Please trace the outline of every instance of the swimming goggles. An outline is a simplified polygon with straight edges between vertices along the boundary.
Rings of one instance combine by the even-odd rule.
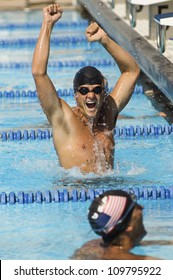
[[[82,88],[78,89],[78,93],[79,91],[82,95],[86,95],[90,92],[94,92],[96,94],[101,94],[103,90],[103,87],[99,86],[96,86],[96,87],[91,90],[90,90],[86,87],[80,87]]]

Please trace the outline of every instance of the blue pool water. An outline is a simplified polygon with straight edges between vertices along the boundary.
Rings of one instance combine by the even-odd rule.
[[[86,214],[89,202],[70,203],[55,204],[48,204],[37,205],[39,204],[25,205],[2,206],[1,211],[4,222],[1,226],[1,259],[66,259],[73,254],[74,250],[88,240],[96,238],[95,234],[91,232],[86,218]],[[167,217],[169,212],[173,211],[173,206],[170,200],[167,202],[165,208],[165,201],[161,201],[158,206],[158,202],[144,202],[145,209],[144,214],[145,223],[148,231],[147,239],[160,239],[161,235],[164,240],[168,240],[172,239],[172,227],[171,225],[172,219]],[[133,252],[161,257],[165,259],[172,259],[172,246],[148,246],[146,247],[140,247],[135,249]]]
[[[82,175],[76,167],[68,171],[60,167],[51,139],[47,140],[41,140],[1,141],[0,150],[0,191],[8,193],[21,191],[28,192],[63,190],[98,188],[131,188],[135,187],[144,188],[150,187],[171,186],[173,169],[172,134],[170,135],[122,138],[116,138],[115,161],[115,170],[101,177],[94,174]],[[90,229],[86,217],[90,201],[82,202],[70,202],[65,203],[19,204],[9,205],[0,205],[2,218],[0,234],[1,259],[67,259],[86,241],[97,237],[93,232],[88,233]],[[41,21],[41,11],[26,12],[19,12],[3,12],[0,21],[1,42],[9,42],[0,45],[1,53],[0,76],[0,91],[21,91],[36,90],[31,73],[31,63],[35,43],[24,44],[14,43],[20,38],[37,38]],[[97,43],[93,45],[84,42],[75,44],[68,43],[63,47],[53,43],[51,48],[49,73],[57,89],[71,89],[73,77],[80,65],[54,66],[50,63],[60,61],[65,62],[72,61],[78,62],[85,61],[86,63],[95,61],[98,63],[100,59],[111,60],[107,53]],[[25,130],[50,128],[45,116],[42,111],[37,97],[2,97],[0,99],[0,132],[14,130]],[[172,220],[173,200],[169,199],[163,200],[141,200],[140,203],[145,205],[144,220],[148,233],[146,240],[172,240],[173,225]],[[118,119],[117,127],[142,125],[169,125],[160,116],[143,93],[133,95],[132,99],[122,113],[127,119]],[[77,37],[83,36],[87,22],[75,11],[65,11],[62,21],[65,26],[55,27],[52,38],[65,35]],[[165,259],[173,259],[173,246],[149,246],[136,248],[132,251],[138,254],[147,254]],[[119,75],[116,65],[97,66],[109,80],[109,86],[112,87]],[[70,105],[75,105],[73,97],[64,97]],[[81,25],[70,24],[70,22],[81,22]]]

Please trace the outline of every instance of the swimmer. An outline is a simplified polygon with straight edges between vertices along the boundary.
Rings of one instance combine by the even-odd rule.
[[[119,67],[121,74],[111,93],[107,95],[107,82],[105,78],[99,70],[92,66],[87,66],[79,70],[76,74],[73,81],[74,97],[76,104],[75,108],[71,108],[65,101],[58,96],[55,88],[47,72],[47,67],[49,58],[51,33],[54,26],[61,18],[63,13],[61,6],[57,4],[47,6],[43,10],[43,21],[38,40],[34,52],[32,66],[32,72],[40,102],[43,110],[52,127],[54,144],[61,166],[67,169],[74,167],[78,167],[82,173],[87,173],[92,172],[98,174],[103,174],[109,170],[113,170],[114,156],[114,144],[113,131],[119,113],[126,105],[130,99],[136,82],[140,72],[139,67],[132,56],[109,37],[109,36],[96,22],[92,22],[86,29],[86,37],[89,42],[99,42],[112,57]]]
[[[147,232],[146,231],[143,222],[143,215],[142,213],[143,207],[137,203],[133,197],[127,192],[120,190],[110,190],[112,191],[107,191],[94,199],[89,208],[88,219],[92,229],[95,233],[101,236],[101,238],[89,241],[74,253],[71,259],[84,260],[84,259],[91,260],[154,260],[159,259],[156,257],[133,254],[130,250],[136,246],[156,245],[173,245],[173,241],[141,241]]]

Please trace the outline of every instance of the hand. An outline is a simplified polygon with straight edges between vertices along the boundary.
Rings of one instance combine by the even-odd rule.
[[[107,37],[107,35],[104,30],[100,28],[100,27],[96,22],[92,22],[89,26],[86,31],[86,35],[87,39],[89,42],[96,41],[101,41],[102,39],[106,34]]]
[[[44,8],[43,10],[44,16],[44,20],[47,22],[54,23],[58,21],[61,17],[63,12],[63,10],[60,5],[56,4],[51,4],[53,5],[50,5]]]

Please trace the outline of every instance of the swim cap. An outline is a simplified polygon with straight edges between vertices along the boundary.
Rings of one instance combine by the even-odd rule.
[[[111,241],[116,234],[122,232],[126,227],[128,218],[130,217],[136,203],[127,192],[120,190],[111,190],[104,193],[98,197],[94,199],[89,209],[88,217],[90,225],[97,235],[101,235],[104,241]],[[123,219],[121,223],[122,217]]]
[[[99,70],[92,66],[86,66],[79,70],[76,74],[73,81],[73,87],[75,92],[77,90],[79,86],[87,84],[91,85],[98,84],[104,84],[104,78]]]

